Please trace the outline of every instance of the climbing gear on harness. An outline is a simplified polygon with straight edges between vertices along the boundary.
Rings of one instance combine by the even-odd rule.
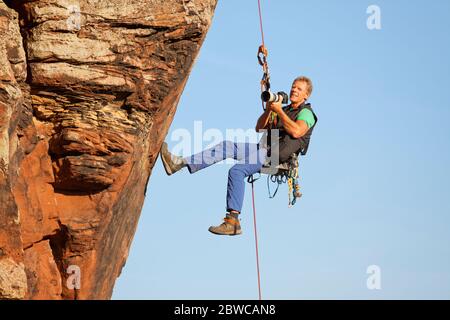
[[[167,175],[171,175],[176,172],[180,170],[187,165],[185,161],[182,157],[176,156],[172,154],[168,151],[168,147],[166,142],[163,142],[160,152],[161,159],[165,170],[167,174]]]
[[[298,158],[294,153],[291,157],[287,183],[289,188],[288,192],[289,198],[288,207],[292,207],[296,202],[297,198],[301,197],[300,188],[298,181],[299,177],[298,172]],[[292,195],[292,199],[291,201],[291,197]]]
[[[301,197],[299,181],[298,167],[299,167],[297,154],[293,153],[290,158],[289,161],[275,167],[275,169],[270,167],[268,164],[265,164],[261,170],[261,173],[265,173],[268,174],[267,183],[269,198],[274,198],[277,192],[280,185],[284,183],[288,183],[288,207],[292,207],[296,202],[297,198]],[[269,182],[278,184],[273,194],[271,194],[270,186]]]
[[[239,235],[242,233],[240,224],[239,219],[234,217],[231,214],[227,213],[222,224],[218,226],[212,226],[208,229],[211,233],[219,235],[228,235],[230,236]]]

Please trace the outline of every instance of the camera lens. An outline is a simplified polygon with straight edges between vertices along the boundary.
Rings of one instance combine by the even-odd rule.
[[[288,97],[286,93],[284,92],[273,93],[269,91],[265,91],[261,93],[261,98],[263,102],[274,102],[281,101],[283,105],[288,103]]]
[[[265,91],[261,93],[261,98],[263,102],[268,102],[270,99],[271,93],[269,91]]]

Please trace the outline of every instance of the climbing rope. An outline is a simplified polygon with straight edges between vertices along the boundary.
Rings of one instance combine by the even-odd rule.
[[[260,0],[258,0],[258,7],[259,17],[260,25],[260,29],[262,40],[262,45],[265,46],[264,40],[263,23],[261,8],[261,5]]]
[[[260,271],[259,264],[259,259],[258,238],[257,233],[256,212],[255,199],[254,186],[254,182],[260,178],[254,178],[252,174],[251,176],[249,176],[247,180],[252,186],[252,200],[253,212],[254,230],[255,246],[256,256],[257,276],[258,284],[258,288],[259,300],[262,300],[261,289]]]
[[[262,44],[259,48],[257,57],[259,62],[263,69],[263,77],[261,81],[261,91],[270,90],[270,76],[267,61],[267,55],[268,53],[265,47],[264,39],[263,22],[262,16],[261,5],[260,0],[258,0],[258,9],[260,25],[261,36],[262,40]],[[261,284],[259,262],[259,257],[258,238],[257,233],[256,210],[255,201],[254,186],[254,182],[260,178],[254,178],[252,174],[247,180],[252,186],[252,203],[253,209],[254,231],[255,244],[256,258],[257,274],[258,286],[258,290],[259,300],[262,300],[261,288]],[[266,109],[263,101],[262,106],[264,110]]]
[[[267,181],[269,193],[269,197],[271,198],[275,197],[279,187],[282,183],[289,183],[289,206],[295,204],[296,197],[296,193],[298,190],[298,162],[296,163],[291,163],[289,171],[281,174],[273,175],[269,175]],[[263,76],[261,80],[261,92],[270,90],[270,74],[267,60],[268,52],[267,48],[265,46],[261,5],[261,0],[258,0],[258,8],[262,45],[258,47],[258,52],[257,56],[259,64],[262,66],[263,72]],[[256,217],[255,195],[254,188],[254,182],[261,177],[256,178],[252,175],[248,177],[247,182],[252,184],[252,203],[253,209],[254,231],[255,245],[258,288],[259,300],[262,300],[259,260],[259,254],[258,241]],[[269,129],[268,134],[270,137],[270,130],[276,120],[276,114],[272,111],[269,120]],[[273,195],[271,195],[269,184],[269,179],[278,184],[276,189]],[[262,101],[262,108],[266,111],[266,107]],[[291,193],[293,197],[291,201]],[[293,167],[292,164],[297,165]]]

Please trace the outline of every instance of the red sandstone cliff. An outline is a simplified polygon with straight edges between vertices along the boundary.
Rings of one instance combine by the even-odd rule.
[[[142,207],[147,183],[161,144],[171,123],[177,104],[211,21],[217,0],[16,0],[0,2],[0,299],[110,299],[115,281],[125,263]],[[67,286],[67,279],[72,280],[69,265],[80,269],[81,288],[77,290]]]

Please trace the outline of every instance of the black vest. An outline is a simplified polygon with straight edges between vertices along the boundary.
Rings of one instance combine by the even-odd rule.
[[[314,125],[300,138],[294,138],[287,133],[284,128],[279,118],[275,126],[271,129],[279,129],[279,138],[278,142],[279,146],[279,162],[283,163],[289,160],[290,156],[294,153],[297,154],[306,155],[310,141],[311,136],[314,128],[317,123],[318,118],[312,109],[310,103],[304,103],[298,107],[294,109],[289,106],[283,108],[283,111],[295,122],[298,115],[303,109],[309,109],[313,114],[315,121]]]

